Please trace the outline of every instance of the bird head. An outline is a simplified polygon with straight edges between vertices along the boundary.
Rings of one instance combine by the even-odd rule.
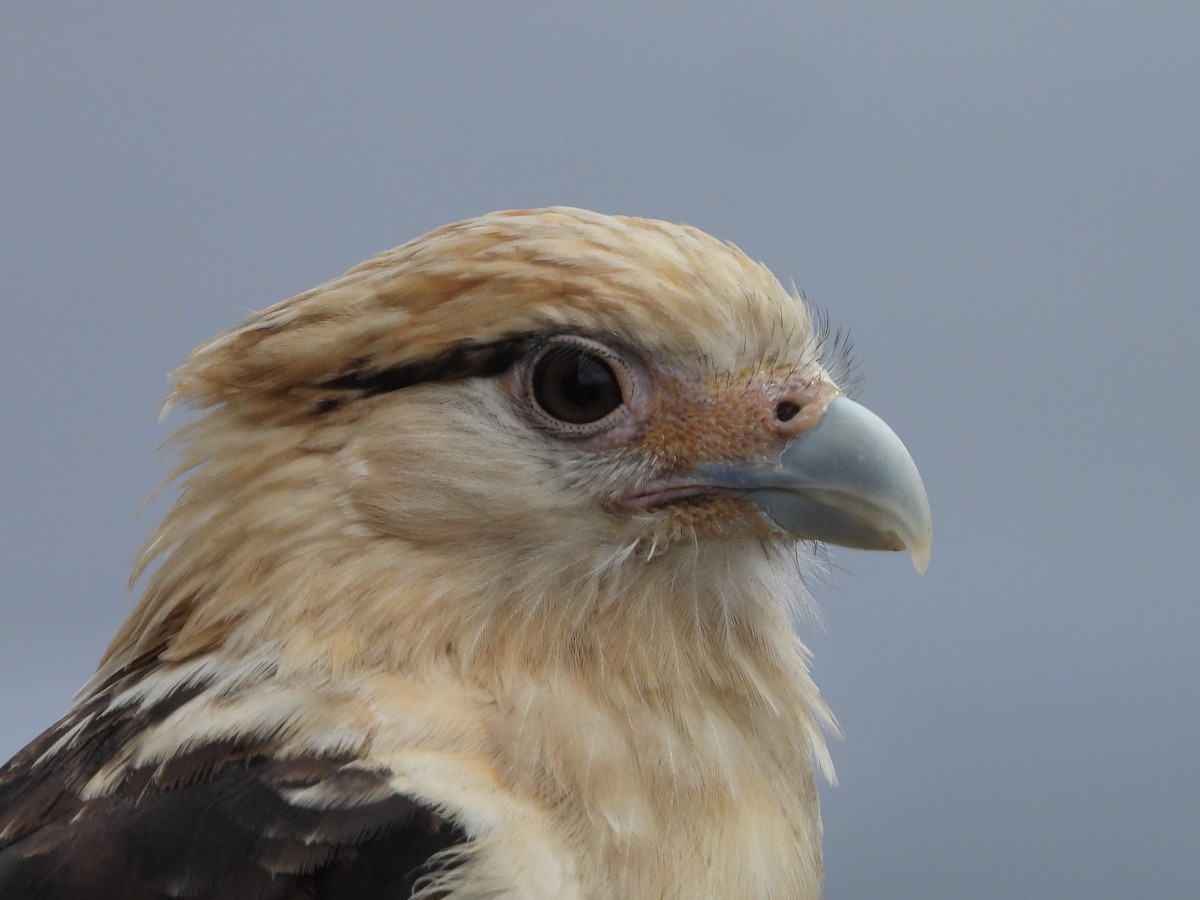
[[[335,630],[346,597],[375,591],[378,628],[429,630],[451,594],[475,597],[455,610],[459,620],[534,619],[531,609],[586,630],[599,610],[629,604],[630,584],[656,585],[642,592],[665,598],[680,590],[712,594],[694,602],[728,605],[781,567],[793,572],[798,551],[819,542],[908,551],[923,570],[931,546],[929,509],[917,470],[899,439],[881,420],[845,396],[823,359],[823,338],[800,298],[736,248],[691,227],[564,208],[494,213],[446,226],[359,265],[343,276],[267,309],[198,349],[176,374],[172,400],[208,411],[182,430],[184,491],[142,559],[167,556],[150,581],[142,608],[113,645],[124,659],[156,642],[192,646],[224,621],[256,619],[259,639],[288,617],[266,592],[308,597],[293,615]],[[310,563],[319,559],[324,580],[318,588]],[[386,617],[402,606],[407,626]],[[213,598],[239,584],[239,597]]]

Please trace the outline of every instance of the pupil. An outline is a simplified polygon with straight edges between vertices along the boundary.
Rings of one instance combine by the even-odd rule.
[[[611,372],[593,357],[580,355],[574,372],[569,375],[564,385],[565,390],[572,402],[581,407],[588,408],[599,405],[606,388],[611,385]]]

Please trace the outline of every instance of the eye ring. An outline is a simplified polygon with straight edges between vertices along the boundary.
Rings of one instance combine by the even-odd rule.
[[[598,342],[576,337],[561,337],[550,340],[537,349],[527,366],[526,393],[530,404],[543,423],[560,432],[578,435],[594,434],[604,429],[625,409],[630,397],[630,381],[627,365],[620,357]]]

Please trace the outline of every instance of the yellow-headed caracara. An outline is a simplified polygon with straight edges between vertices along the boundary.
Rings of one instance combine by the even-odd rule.
[[[908,551],[923,569],[931,545],[928,503],[912,459],[886,424],[842,394],[822,359],[822,338],[799,299],[737,249],[689,227],[562,208],[497,213],[443,227],[263,312],[198,349],[175,375],[172,400],[204,411],[179,432],[181,495],[140,556],[146,591],[68,714],[0,770],[0,896],[6,900],[388,898],[421,897],[607,900],[817,898],[822,890],[816,770],[827,764],[821,729],[831,724],[790,623],[817,542]]]

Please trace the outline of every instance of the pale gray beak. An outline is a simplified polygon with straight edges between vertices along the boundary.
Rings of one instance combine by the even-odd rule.
[[[701,465],[693,475],[702,481],[754,502],[777,526],[801,538],[861,549],[908,550],[917,571],[923,574],[930,558],[932,535],[928,499],[916,465],[898,436],[873,412],[841,395],[832,401],[821,419],[786,447],[778,461],[715,462]]]

